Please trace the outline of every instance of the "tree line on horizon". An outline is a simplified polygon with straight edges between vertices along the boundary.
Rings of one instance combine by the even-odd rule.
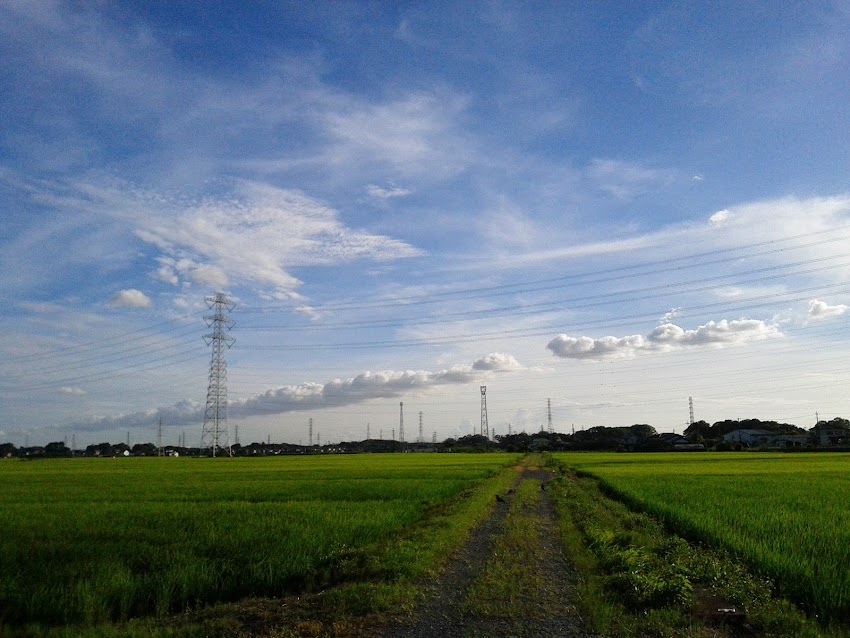
[[[244,446],[238,444],[231,446],[234,456],[257,456],[326,453],[379,453],[435,451],[440,452],[475,452],[504,450],[509,452],[589,450],[597,451],[614,450],[634,450],[659,451],[672,450],[681,440],[715,450],[733,449],[741,447],[725,444],[723,436],[739,430],[761,430],[776,435],[810,435],[822,429],[846,431],[850,439],[850,420],[840,417],[828,421],[821,420],[809,430],[790,424],[757,419],[723,420],[713,424],[700,420],[689,425],[681,435],[660,434],[650,424],[636,424],[629,426],[596,426],[569,434],[543,431],[530,433],[524,432],[496,436],[493,441],[477,434],[448,438],[440,442],[402,442],[384,439],[371,439],[323,445],[304,446],[295,444],[255,442]],[[42,446],[18,447],[8,442],[0,444],[0,458],[55,458],[72,457],[159,456],[161,451],[152,443],[141,443],[129,446],[125,443],[114,444],[107,442],[90,445],[80,450],[71,450],[62,440]],[[186,456],[207,456],[208,450],[197,447],[167,445],[163,447],[163,454]]]

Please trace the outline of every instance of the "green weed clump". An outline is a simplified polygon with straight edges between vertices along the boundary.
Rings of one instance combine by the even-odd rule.
[[[397,540],[414,534],[429,517],[516,459],[511,455],[426,455],[422,454],[242,459],[69,459],[32,463],[0,462],[0,590],[0,625],[22,628],[29,624],[94,626],[148,615],[159,616],[242,598],[314,591],[336,583],[379,577],[398,578],[424,568],[409,548],[403,565],[384,555],[392,547],[404,554]]]

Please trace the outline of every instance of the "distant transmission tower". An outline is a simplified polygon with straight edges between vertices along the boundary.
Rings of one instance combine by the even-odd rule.
[[[553,433],[552,408],[551,410],[551,399],[547,399],[548,424],[548,431],[550,434]]]
[[[366,438],[368,441],[370,438],[370,423],[367,423]]]
[[[157,440],[158,456],[163,456],[162,433],[163,435],[162,424],[162,419],[160,418],[158,423]]]
[[[309,446],[312,447],[313,443],[313,419],[309,417],[308,424],[308,438]]]
[[[486,386],[480,386],[481,396],[481,419],[480,432],[488,441],[490,437],[487,412],[486,393]]]
[[[400,411],[399,434],[399,441],[404,444],[405,441],[404,423],[403,408],[403,402],[400,402]]]
[[[689,425],[693,425],[695,421],[694,412],[693,398],[689,396]]]
[[[208,327],[212,327],[212,333],[204,336],[205,343],[212,348],[212,353],[209,374],[209,381],[205,413],[201,439],[201,448],[210,448],[212,456],[216,456],[217,452],[222,451],[232,456],[230,447],[227,420],[227,372],[224,351],[232,346],[234,339],[227,333],[235,323],[228,315],[235,305],[224,293],[217,293],[213,296],[205,299],[213,314],[204,317]]]
[[[419,444],[424,442],[423,429],[423,413],[421,410],[419,413],[419,425],[418,440]]]

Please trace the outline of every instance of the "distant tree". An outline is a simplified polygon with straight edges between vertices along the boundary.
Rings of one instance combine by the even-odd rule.
[[[648,438],[657,435],[657,431],[651,425],[645,424],[635,424],[628,428],[630,434],[639,438]]]
[[[87,456],[112,456],[112,445],[107,442],[103,442],[98,444],[93,444],[86,447],[85,454]]]
[[[703,441],[709,439],[715,438],[713,431],[712,426],[704,420],[700,420],[691,424],[685,429],[684,434],[685,437],[693,441]]]
[[[840,417],[836,417],[829,421],[820,421],[818,425],[824,424],[822,425],[828,428],[846,430],[850,430],[850,421],[846,419]]]
[[[136,456],[157,456],[158,452],[158,448],[154,444],[150,443],[141,443],[133,445],[132,450],[132,454]]]
[[[18,452],[17,448],[11,443],[2,443],[0,446],[0,458],[4,458],[8,456],[16,456]]]
[[[45,456],[54,457],[63,457],[71,455],[71,450],[61,441],[56,442],[50,442],[45,446],[44,451]]]

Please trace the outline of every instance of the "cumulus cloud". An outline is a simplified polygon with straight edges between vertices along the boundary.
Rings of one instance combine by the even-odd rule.
[[[142,292],[136,289],[126,289],[118,292],[113,295],[110,301],[111,306],[124,308],[147,308],[151,306],[151,300]]]
[[[718,322],[711,321],[695,329],[687,330],[671,323],[665,323],[657,327],[648,335],[633,335],[622,337],[608,336],[596,339],[587,336],[575,337],[564,334],[557,336],[548,343],[547,347],[556,357],[597,360],[609,358],[631,358],[640,353],[666,351],[696,346],[711,346],[720,347],[761,340],[781,336],[782,333],[778,325],[760,320],[742,320],[722,320]]]
[[[491,353],[467,364],[461,364],[439,371],[398,371],[366,372],[347,379],[335,379],[323,384],[312,382],[278,387],[252,397],[230,401],[228,405],[229,416],[237,418],[352,405],[373,399],[392,398],[441,386],[467,384],[494,373],[510,373],[524,368],[511,354]],[[75,424],[77,428],[97,431],[121,428],[150,427],[162,419],[163,424],[171,426],[197,423],[203,420],[205,405],[186,400],[169,407],[142,411],[126,415],[99,417]]]
[[[819,300],[815,299],[808,302],[808,310],[807,321],[814,321],[825,320],[841,316],[847,312],[848,306],[843,304],[831,305]]]
[[[673,308],[663,315],[659,320],[661,324],[669,323],[675,318],[681,316],[682,308]]]
[[[384,188],[374,184],[367,185],[366,191],[368,196],[380,200],[384,200],[404,197],[411,194],[411,190],[392,185],[388,188]]]
[[[731,213],[729,210],[724,209],[715,213],[709,217],[709,223],[714,226],[721,226],[729,220]]]
[[[472,365],[472,370],[491,371],[509,371],[522,369],[522,366],[512,355],[500,353],[492,353],[475,361]]]
[[[85,390],[78,387],[65,386],[60,388],[59,393],[63,395],[70,396],[80,396],[86,394]]]

